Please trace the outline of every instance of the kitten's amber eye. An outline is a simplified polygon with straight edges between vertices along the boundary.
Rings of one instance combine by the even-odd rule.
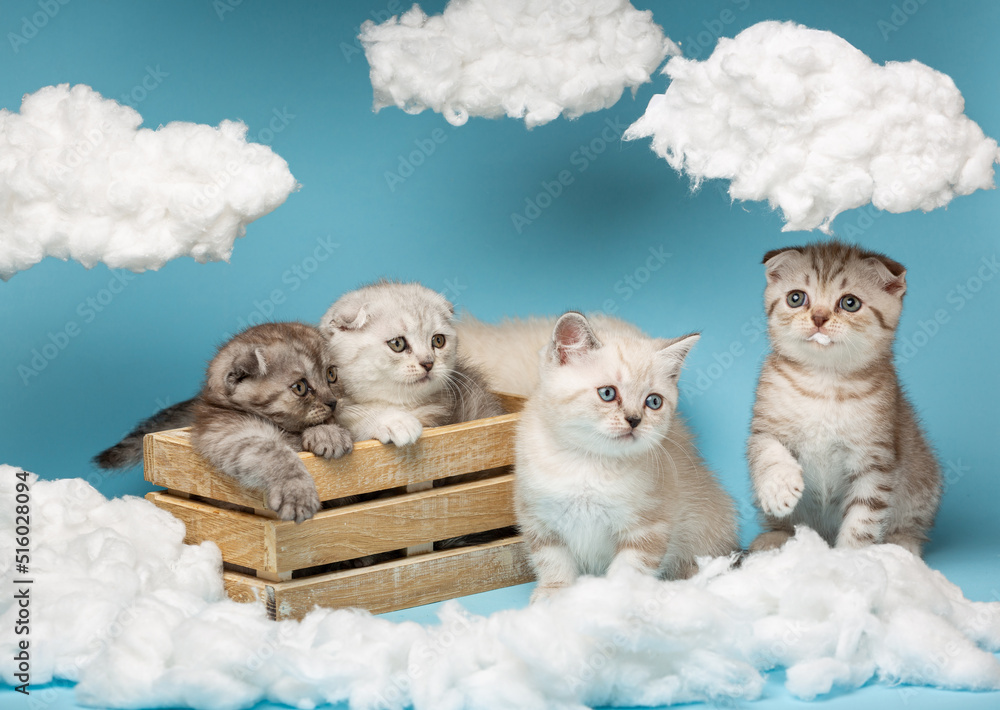
[[[610,386],[606,386],[597,389],[598,393],[600,397],[603,401],[609,402],[615,400],[617,395],[617,392],[615,388]]]
[[[646,406],[653,410],[657,410],[661,408],[663,403],[662,396],[654,393],[647,396],[645,402]]]
[[[803,306],[808,301],[806,294],[802,291],[798,290],[794,290],[787,295],[786,302],[790,307],[795,308]]]
[[[332,384],[336,382],[338,377],[337,372],[337,368],[334,366],[329,366],[326,373],[328,384]]]
[[[433,347],[438,349],[443,348],[446,342],[445,336],[440,334],[435,334],[432,338],[431,342]]]
[[[861,300],[852,294],[847,294],[841,298],[839,305],[841,309],[850,312],[857,312],[860,308],[862,304]]]
[[[399,353],[404,351],[407,346],[407,340],[403,337],[397,337],[387,341],[388,346],[395,352]]]
[[[305,379],[301,379],[291,385],[291,389],[296,395],[301,397],[306,395],[310,389],[308,383]]]

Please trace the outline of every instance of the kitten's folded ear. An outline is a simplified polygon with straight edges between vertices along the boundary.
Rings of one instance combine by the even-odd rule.
[[[689,352],[700,338],[700,334],[695,333],[664,341],[664,345],[657,353],[657,357],[660,363],[665,369],[667,375],[671,377],[677,377]]]
[[[320,330],[324,335],[331,336],[337,331],[358,330],[362,329],[369,319],[364,303],[356,300],[352,302],[335,302],[320,321]]]
[[[553,330],[552,339],[548,349],[548,353],[551,359],[562,365],[591,351],[600,348],[601,344],[594,333],[587,319],[579,312],[569,311],[559,318]]]
[[[906,288],[905,275],[906,271],[902,264],[884,255],[873,255],[865,260],[872,268],[879,285],[887,292],[901,297],[905,294]]]
[[[762,262],[766,267],[766,276],[769,282],[773,282],[780,278],[783,270],[782,267],[786,266],[802,255],[799,247],[787,247],[769,251],[764,256]]]
[[[233,354],[233,358],[226,372],[225,380],[227,391],[231,393],[239,382],[248,377],[263,376],[267,374],[267,362],[262,349],[251,345],[244,345]]]

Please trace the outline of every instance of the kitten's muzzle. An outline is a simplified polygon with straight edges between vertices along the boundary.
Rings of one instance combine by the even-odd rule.
[[[624,418],[632,429],[634,429],[638,426],[641,421],[641,416],[629,416]]]
[[[426,371],[429,372],[433,368],[434,362],[432,361],[423,361],[418,364]]]

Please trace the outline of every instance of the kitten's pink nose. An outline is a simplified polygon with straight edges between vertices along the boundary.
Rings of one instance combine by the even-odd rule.
[[[829,319],[831,314],[827,309],[818,308],[813,311],[811,318],[817,328],[821,328]]]
[[[422,367],[428,372],[432,369],[433,365],[433,361],[427,361],[423,362],[420,362],[421,367]]]

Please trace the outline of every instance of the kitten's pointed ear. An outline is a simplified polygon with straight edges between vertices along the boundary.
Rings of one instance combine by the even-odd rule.
[[[231,393],[239,382],[249,377],[263,376],[267,374],[267,362],[262,349],[258,347],[246,346],[235,354],[225,376],[227,390]]]
[[[773,282],[779,279],[783,272],[783,267],[787,267],[794,260],[803,254],[798,247],[788,247],[786,248],[771,250],[764,255],[762,262],[766,268],[766,276],[769,282]]]
[[[581,313],[570,311],[559,318],[554,328],[549,349],[550,357],[561,366],[591,351],[600,348],[601,344],[594,333],[588,321]]]
[[[696,333],[665,341],[664,346],[657,353],[658,360],[670,377],[678,376],[685,360],[690,351],[700,338],[700,334]]]
[[[365,305],[359,301],[349,303],[334,303],[323,317],[319,328],[325,335],[330,336],[337,331],[353,331],[360,330],[366,325],[369,317]]]
[[[905,275],[906,271],[903,265],[888,257],[881,255],[875,255],[865,260],[871,265],[878,283],[886,292],[901,297],[905,294],[906,288]]]

